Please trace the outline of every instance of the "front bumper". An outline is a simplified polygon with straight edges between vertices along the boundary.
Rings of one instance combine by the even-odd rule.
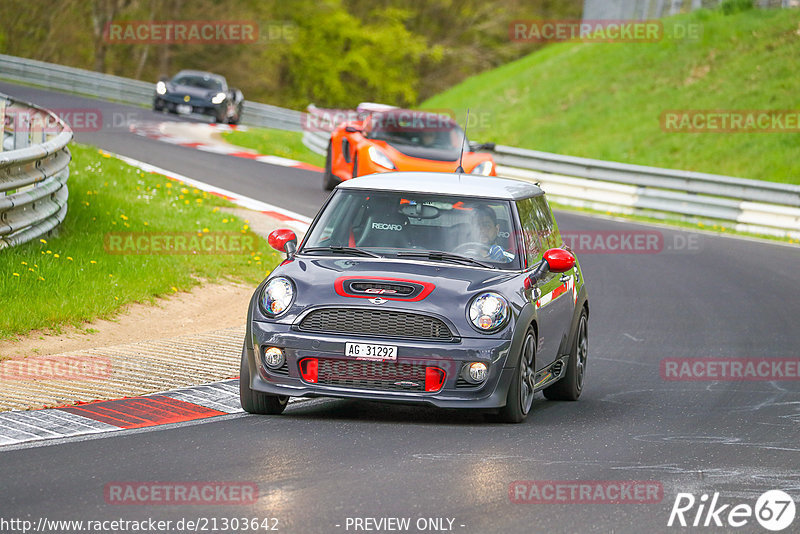
[[[488,337],[461,338],[455,342],[435,342],[415,340],[379,339],[347,335],[308,333],[293,330],[289,325],[252,321],[250,334],[253,349],[245,349],[245,357],[251,369],[251,389],[269,394],[302,397],[329,397],[352,398],[417,404],[421,403],[443,408],[497,408],[505,405],[508,390],[514,374],[514,368],[505,368],[512,341]],[[353,362],[354,358],[345,356],[346,342],[394,345],[398,347],[397,363],[438,367],[446,372],[445,381],[441,389],[435,392],[370,389],[359,386],[340,386],[306,382],[301,377],[298,362],[305,357]],[[465,363],[480,361],[490,366],[487,379],[480,385],[465,384],[459,377]],[[286,359],[285,375],[270,370],[264,365],[262,357],[265,348],[274,346],[283,349]]]
[[[191,106],[191,112],[188,114],[195,114],[208,116],[216,118],[218,115],[226,110],[226,105],[224,102],[220,104],[214,104],[209,101],[196,99],[192,99],[188,102],[184,102],[182,98],[171,97],[170,95],[155,95],[154,100],[157,108],[168,111],[172,113],[178,113],[178,106],[183,105],[187,105]]]

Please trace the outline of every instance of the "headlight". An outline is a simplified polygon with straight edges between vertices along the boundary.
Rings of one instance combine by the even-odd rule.
[[[468,308],[469,318],[473,325],[480,331],[488,333],[498,329],[505,324],[509,316],[508,309],[508,304],[505,298],[496,293],[491,292],[487,292],[478,295],[472,300]]]
[[[211,100],[213,104],[219,104],[221,103],[225,100],[227,95],[224,93],[220,92],[215,95]]]
[[[167,90],[166,83],[162,81],[158,81],[156,85],[156,90],[157,94],[162,95],[166,94]]]
[[[390,169],[394,169],[396,168],[394,164],[390,159],[383,151],[378,148],[374,146],[370,146],[368,150],[368,154],[371,160],[375,163],[385,168]]]
[[[263,312],[270,317],[274,317],[279,315],[287,310],[293,302],[295,293],[293,284],[288,278],[282,277],[276,277],[269,281],[263,288],[260,298],[260,304]]]
[[[477,174],[485,176],[490,176],[493,169],[493,161],[484,161],[478,165],[472,170],[470,174]]]

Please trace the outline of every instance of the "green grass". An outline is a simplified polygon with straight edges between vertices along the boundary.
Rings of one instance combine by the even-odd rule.
[[[0,339],[23,335],[37,328],[58,332],[63,325],[77,326],[96,318],[110,318],[128,303],[153,301],[158,296],[188,290],[205,281],[235,280],[256,284],[282,259],[259,237],[249,232],[247,223],[219,209],[230,204],[219,198],[155,174],[149,174],[100,153],[93,147],[72,144],[69,183],[69,210],[65,221],[53,236],[0,251]],[[186,232],[190,235],[216,235],[221,231],[252,238],[253,246],[242,252],[219,254],[114,254],[107,251],[109,232],[135,232],[150,236],[168,232]]]
[[[225,140],[235,145],[256,150],[262,154],[273,155],[300,161],[321,167],[325,165],[325,158],[309,150],[302,142],[302,133],[289,131],[248,127],[247,131],[238,131],[222,133]]]
[[[800,46],[800,9],[755,9],[731,15],[705,10],[665,20],[665,35],[672,35],[672,25],[701,25],[702,37],[691,41],[666,38],[656,43],[556,43],[514,62],[473,77],[423,103],[422,107],[454,109],[463,124],[466,107],[472,111],[470,138],[568,155],[800,184],[800,160],[797,156],[799,133],[669,133],[662,130],[659,118],[665,110],[704,110],[727,109],[754,110],[798,110]]]

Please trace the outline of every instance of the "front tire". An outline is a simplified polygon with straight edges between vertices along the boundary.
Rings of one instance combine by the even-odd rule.
[[[324,190],[329,191],[333,190],[340,182],[332,172],[332,150],[331,143],[329,142],[326,153],[325,171],[323,177],[323,186]]]
[[[279,415],[284,411],[288,403],[288,396],[281,396],[271,395],[250,389],[250,373],[248,364],[245,355],[244,348],[240,368],[239,388],[240,394],[240,404],[245,411],[252,414],[273,415]]]
[[[581,312],[572,349],[569,356],[565,376],[553,385],[543,390],[544,396],[550,400],[576,401],[580,396],[583,388],[587,358],[588,344],[588,317],[585,308]]]
[[[535,332],[529,327],[525,335],[522,346],[518,365],[511,385],[507,395],[506,404],[500,411],[497,418],[500,422],[517,424],[525,420],[532,406],[534,393],[536,340]]]

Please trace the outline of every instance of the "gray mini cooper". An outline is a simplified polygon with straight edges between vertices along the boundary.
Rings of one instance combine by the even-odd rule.
[[[256,290],[250,304],[240,373],[240,397],[243,410],[255,414],[281,414],[291,396],[351,398],[491,410],[504,422],[522,422],[531,409],[534,393],[541,390],[548,400],[577,400],[583,390],[587,353],[588,302],[582,273],[575,255],[565,248],[550,208],[541,189],[528,182],[464,174],[396,173],[365,176],[339,184],[317,215],[299,248],[292,230],[275,230],[269,237],[270,245],[288,256]]]

